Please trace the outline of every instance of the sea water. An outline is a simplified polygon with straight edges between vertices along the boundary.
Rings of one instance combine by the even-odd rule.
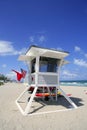
[[[72,81],[60,81],[60,85],[63,86],[86,86],[87,88],[87,80],[74,80]]]

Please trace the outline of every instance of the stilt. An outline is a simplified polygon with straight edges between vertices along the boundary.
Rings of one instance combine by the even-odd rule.
[[[62,94],[68,101],[73,107],[73,108],[77,108],[77,105],[69,98],[61,88],[59,88],[59,90]]]

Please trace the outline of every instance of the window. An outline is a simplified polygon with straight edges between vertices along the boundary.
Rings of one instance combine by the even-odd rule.
[[[57,65],[58,59],[50,58],[44,57],[40,57],[40,67],[39,71],[42,72],[57,72]]]

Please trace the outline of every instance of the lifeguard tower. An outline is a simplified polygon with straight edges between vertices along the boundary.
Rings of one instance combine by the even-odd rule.
[[[60,87],[59,80],[60,67],[65,64],[67,64],[67,61],[64,60],[65,57],[69,55],[69,53],[67,52],[55,50],[44,48],[42,48],[35,46],[32,45],[26,53],[25,55],[20,55],[19,60],[24,61],[26,61],[28,65],[29,72],[28,73],[28,77],[27,86],[26,88],[17,99],[16,102],[17,105],[22,114],[25,115],[29,114],[29,113],[31,106],[33,100],[36,95],[37,91],[39,88],[43,88],[43,92],[45,87],[46,88],[47,88],[50,98],[52,99],[52,97],[51,93],[52,93],[50,88],[55,88],[55,98],[53,100],[55,99],[57,102],[58,96],[58,91],[62,92],[61,93],[68,101],[72,106],[73,108],[77,108],[77,107],[73,101],[68,97]],[[24,93],[28,91],[31,87],[33,87],[33,91],[25,109],[25,110],[22,109],[19,103],[19,99],[24,95]]]

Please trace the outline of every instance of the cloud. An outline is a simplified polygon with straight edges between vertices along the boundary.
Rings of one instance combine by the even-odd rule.
[[[45,36],[43,35],[39,36],[30,36],[29,39],[31,43],[36,42],[41,42],[41,43],[45,41]]]
[[[75,45],[74,51],[77,52],[78,52],[86,58],[87,58],[87,53],[84,52],[80,47],[76,46]]]
[[[73,78],[77,77],[77,74],[75,73],[73,73],[67,70],[63,70],[62,73],[62,77],[65,78]]]
[[[7,74],[6,75],[7,77],[11,79],[16,79],[16,74],[13,72],[11,71]]]
[[[13,55],[19,55],[25,52],[26,50],[26,48],[23,48],[20,50],[19,51],[14,48],[12,42],[8,41],[0,41],[0,56]]]
[[[86,61],[82,59],[74,59],[74,64],[79,65],[77,66],[87,67],[87,61]]]
[[[29,38],[30,42],[34,42],[34,36],[30,36]]]
[[[16,76],[14,72],[8,72],[10,73],[6,74],[7,77],[11,79],[16,79]]]
[[[45,37],[46,36],[43,35],[39,36],[39,42],[41,42],[41,43],[45,41]]]
[[[6,68],[7,66],[8,65],[4,64],[3,63],[2,68]]]
[[[9,53],[13,51],[14,51],[14,49],[11,42],[7,41],[0,41],[0,53]]]
[[[76,45],[74,49],[76,52],[81,51],[81,48],[77,46]]]
[[[13,50],[15,51],[11,54],[16,55],[20,55],[26,52],[27,50],[27,48],[22,48],[22,49],[18,51],[19,50]]]
[[[33,35],[29,37],[29,39],[30,45],[43,46],[45,47],[46,38],[45,38],[44,34],[38,34],[40,33]]]
[[[87,52],[85,55],[86,59],[87,57]]]

